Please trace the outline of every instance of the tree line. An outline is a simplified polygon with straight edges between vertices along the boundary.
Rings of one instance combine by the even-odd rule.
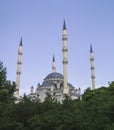
[[[70,97],[66,96],[65,99],[62,104],[52,99],[50,95],[48,95],[43,103],[39,102],[39,100],[35,100],[33,101],[29,99],[25,94],[22,99],[19,103],[15,103],[15,100],[14,93],[16,89],[16,85],[15,82],[8,81],[6,75],[7,75],[6,68],[3,67],[3,63],[1,61],[0,64],[0,130],[114,130],[114,81],[110,82],[108,86],[109,87],[101,87],[93,91],[89,88],[86,89],[81,99],[72,100]]]

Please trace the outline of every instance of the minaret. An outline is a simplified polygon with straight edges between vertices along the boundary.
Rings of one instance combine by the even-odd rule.
[[[63,73],[64,79],[63,86],[64,84],[63,94],[68,94],[69,92],[68,83],[67,70],[67,63],[68,65],[67,54],[68,51],[67,46],[67,33],[65,21],[64,19],[63,28],[63,33],[62,37],[63,43],[63,50],[62,48],[63,54]]]
[[[55,59],[54,55],[53,54],[52,66],[52,72],[56,72]]]
[[[16,97],[19,98],[19,94],[20,82],[21,66],[22,62],[22,38],[21,38],[18,51],[18,58],[17,67],[17,71],[16,84]]]
[[[92,86],[92,90],[96,89],[95,88],[95,76],[94,69],[95,71],[94,62],[94,55],[92,47],[92,45],[90,45],[90,57],[91,69],[91,74]]]

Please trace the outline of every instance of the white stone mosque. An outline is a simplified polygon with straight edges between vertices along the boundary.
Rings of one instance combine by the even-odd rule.
[[[31,99],[35,99],[35,98],[39,99],[40,102],[44,102],[47,95],[51,95],[52,97],[53,98],[59,102],[62,102],[64,100],[65,96],[66,95],[67,95],[72,99],[76,99],[80,98],[81,94],[81,88],[75,88],[72,84],[68,82],[68,76],[67,78],[68,73],[67,69],[68,61],[67,55],[68,51],[67,44],[67,31],[65,21],[64,19],[63,28],[62,40],[63,42],[63,50],[62,48],[63,54],[63,74],[56,72],[55,59],[54,55],[53,54],[52,65],[52,72],[45,77],[42,84],[38,84],[36,89],[34,92],[34,88],[32,85],[30,92],[31,93],[27,96],[31,98]],[[21,39],[18,52],[17,72],[16,85],[17,85],[16,97],[19,99],[20,80],[21,69],[22,59],[22,52],[23,54],[22,47],[22,37]],[[92,45],[90,45],[90,57],[91,71],[92,89],[93,91],[95,88],[95,77],[94,68],[95,70],[94,63],[94,56],[92,48]]]

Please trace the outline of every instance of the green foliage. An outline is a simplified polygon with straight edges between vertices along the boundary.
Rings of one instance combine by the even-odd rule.
[[[3,67],[3,64],[0,60],[0,104],[5,103],[10,103],[14,102],[14,94],[16,86],[15,82],[10,83],[12,82],[8,80],[7,81],[6,75],[7,71],[6,73],[6,68]]]
[[[66,96],[65,95],[65,99],[62,104],[58,103],[49,95],[47,95],[45,102],[42,103],[38,101],[37,102],[33,101],[32,101],[25,95],[22,100],[22,101],[17,104],[8,104],[10,105],[2,104],[0,107],[0,130],[114,130],[114,98],[113,94],[114,90],[114,82],[110,82],[109,87],[102,87],[93,91],[88,88],[82,96],[82,100],[78,99],[73,101],[70,97]]]

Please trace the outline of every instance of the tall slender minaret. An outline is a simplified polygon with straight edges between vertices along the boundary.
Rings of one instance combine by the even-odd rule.
[[[90,45],[90,57],[91,69],[91,74],[92,86],[92,90],[96,89],[95,88],[95,76],[94,69],[95,71],[94,62],[94,55],[92,47],[92,45]]]
[[[53,54],[52,66],[52,72],[56,72],[55,59],[54,55]]]
[[[21,66],[22,62],[22,38],[21,38],[18,51],[18,58],[17,67],[17,71],[16,84],[16,97],[19,98],[19,94],[20,82]]]
[[[63,33],[62,37],[63,43],[63,50],[62,48],[63,54],[63,73],[64,79],[63,86],[64,84],[63,94],[68,94],[69,92],[68,83],[67,70],[67,63],[68,65],[67,54],[68,51],[67,46],[67,33],[65,21],[64,19],[63,28]]]

